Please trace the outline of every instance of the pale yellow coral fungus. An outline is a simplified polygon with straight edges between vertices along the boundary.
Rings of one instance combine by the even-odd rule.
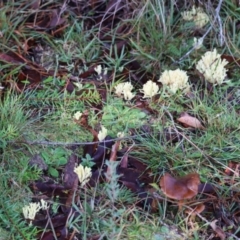
[[[22,208],[24,217],[26,219],[34,220],[37,212],[41,209],[40,203],[30,203],[30,204],[25,206]]]
[[[150,80],[148,82],[143,85],[143,89],[140,91],[144,93],[143,99],[144,98],[150,98],[157,94],[159,90],[159,88],[157,84]]]
[[[209,21],[209,19],[208,15],[204,12],[202,8],[193,6],[191,10],[189,11],[185,11],[182,13],[181,14],[184,20],[187,21],[193,21],[196,27],[201,28],[205,26]]]
[[[101,75],[102,71],[102,66],[101,65],[97,65],[94,69],[97,73],[99,75]]]
[[[87,167],[84,167],[84,166],[80,164],[79,166],[74,169],[74,171],[77,175],[81,184],[81,187],[83,187],[89,180],[92,175],[91,168]]]
[[[165,70],[162,74],[159,80],[163,85],[168,87],[168,88],[172,93],[176,93],[178,89],[179,90],[183,90],[185,91],[189,89],[188,77],[185,71],[179,70],[181,69],[178,69],[174,70]]]
[[[198,50],[199,49],[203,46],[203,39],[201,38],[198,39],[194,37],[193,39],[194,43],[193,42],[193,47]]]
[[[119,83],[115,88],[115,93],[120,97],[122,95],[123,95],[125,100],[130,100],[136,95],[130,91],[134,90],[133,89],[133,87],[131,83],[130,82],[127,82],[123,83]]]
[[[101,126],[101,130],[99,131],[98,136],[99,141],[100,141],[104,140],[107,135],[107,129],[103,126]]]
[[[78,112],[75,113],[73,117],[74,119],[79,120],[81,118],[82,114],[79,110]]]
[[[225,59],[221,60],[221,55],[217,53],[217,50],[215,49],[212,51],[210,51],[206,52],[198,62],[196,66],[196,69],[204,76],[205,80],[211,83],[216,84],[222,84],[227,75],[227,73],[226,75],[227,70],[225,67],[228,63]]]

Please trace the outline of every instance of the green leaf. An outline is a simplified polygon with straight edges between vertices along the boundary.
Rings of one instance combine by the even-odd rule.
[[[132,109],[130,113],[131,113],[131,117],[134,118],[138,117],[139,118],[145,118],[146,117],[146,113],[143,112],[137,109]]]
[[[20,82],[24,84],[29,84],[31,82],[27,80],[23,80],[23,81]]]
[[[62,157],[57,160],[58,165],[65,165],[67,163],[67,159],[64,157]]]
[[[102,116],[102,120],[111,120],[115,119],[115,116],[110,114],[108,115],[109,114],[105,114]]]
[[[141,119],[146,117],[147,115],[147,114],[143,112],[139,112],[138,115],[139,119],[140,117]]]
[[[56,177],[56,179],[59,175],[58,171],[54,168],[50,167],[49,167],[48,171],[49,173],[52,177]]]
[[[43,83],[48,83],[53,82],[53,78],[54,77],[50,76],[44,80],[43,79]]]
[[[41,154],[46,163],[49,164],[50,163],[49,158],[49,154],[46,152],[42,152]]]
[[[66,154],[66,150],[62,148],[59,148],[59,147],[55,149],[54,152],[54,156],[58,157],[63,156],[67,155]]]

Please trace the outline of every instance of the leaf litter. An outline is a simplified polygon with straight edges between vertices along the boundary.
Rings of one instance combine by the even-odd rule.
[[[179,207],[189,206],[193,208],[193,212],[187,211],[191,216],[191,221],[196,221],[195,217],[201,215],[209,216],[209,212],[218,215],[218,219],[208,223],[220,239],[226,239],[227,231],[216,225],[216,220],[223,226],[235,229],[229,232],[233,234],[236,228],[222,210],[224,203],[219,197],[220,188],[207,182],[201,181],[201,176],[193,171],[184,176],[172,177],[178,172],[165,173],[162,177],[162,173],[153,173],[146,162],[142,162],[141,158],[130,156],[135,147],[131,145],[131,141],[127,142],[127,147],[120,149],[122,140],[115,141],[112,137],[107,135],[102,141],[98,142],[98,133],[89,123],[89,112],[87,109],[79,119],[73,121],[91,133],[93,143],[84,146],[83,157],[89,156],[92,160],[92,175],[85,190],[96,187],[101,183],[110,182],[114,174],[106,163],[106,158],[111,162],[119,162],[115,172],[120,176],[117,183],[131,191],[138,199],[136,204],[146,210],[152,209],[152,213],[157,211],[159,204],[167,199],[171,208],[176,203]],[[34,31],[46,37],[59,38],[63,37],[65,30],[69,27],[68,18],[69,14],[73,13],[80,18],[85,18],[90,12],[95,13],[84,22],[86,31],[97,27],[98,31],[97,36],[89,36],[89,41],[96,37],[102,42],[99,53],[100,64],[110,58],[116,58],[124,51],[131,52],[132,45],[129,39],[131,35],[131,25],[126,22],[118,25],[124,19],[130,19],[134,13],[134,2],[128,6],[122,1],[111,1],[107,2],[92,0],[85,4],[74,0],[62,3],[43,3],[37,0],[28,5],[25,16],[26,20],[24,24],[14,30],[14,34],[21,36],[25,30]],[[42,61],[37,61],[39,53],[36,49],[50,49],[50,57],[58,54],[52,46],[48,46],[45,41],[33,38],[24,42],[24,47],[19,47],[14,50],[1,51],[0,60],[2,64],[9,64],[10,71],[18,67],[19,71],[14,76],[16,81],[11,80],[13,76],[9,76],[2,84],[12,90],[23,93],[27,90],[34,89],[41,89],[43,81],[50,77],[66,79],[63,86],[59,87],[59,92],[66,90],[70,93],[76,91],[77,95],[90,91],[84,88],[79,90],[76,83],[89,84],[95,87],[100,95],[102,102],[106,101],[108,92],[105,85],[114,82],[115,70],[109,70],[107,74],[97,75],[95,69],[99,64],[94,61],[89,63],[83,58],[79,58],[74,56],[71,63],[75,66],[68,71],[66,63],[60,61],[58,67],[50,61],[46,65],[42,65]],[[77,192],[85,191],[80,188],[77,176],[74,172],[74,168],[83,161],[75,153],[78,147],[71,147],[72,153],[63,169],[58,169],[63,175],[62,181],[54,179],[46,174],[46,168],[38,156],[33,156],[29,164],[42,169],[44,174],[42,178],[31,183],[30,187],[34,194],[33,200],[45,199],[51,206],[46,210],[41,210],[31,224],[40,228],[39,239],[47,240],[55,238],[60,239],[73,239],[74,235],[82,236],[75,231],[69,232],[67,228],[67,222],[69,218],[77,219],[81,214],[74,208],[74,204],[82,206],[83,200]],[[153,73],[144,71],[140,62],[133,58],[123,64],[123,68],[120,75],[126,82],[129,78],[135,87],[141,86],[151,80],[156,83],[157,79]],[[135,105],[130,107],[126,104],[124,108],[125,114],[132,112],[136,117],[150,115],[155,118],[159,111],[152,107],[151,102],[142,100],[143,94],[139,93],[136,97]],[[227,178],[218,182],[222,185],[231,186],[235,184],[239,175],[238,163],[231,161],[225,171]],[[206,130],[199,119],[184,112],[175,120],[187,128]],[[165,130],[166,140],[165,144],[178,144],[183,140],[172,127]],[[237,189],[232,188],[230,193],[234,195],[233,205],[239,202],[239,194]],[[152,187],[152,183],[158,183],[160,178],[160,189],[156,190]],[[238,209],[233,217],[235,224],[239,222]],[[52,202],[56,202],[60,205],[57,210],[53,212]],[[95,106],[99,113],[105,106]],[[152,101],[157,103],[159,96],[154,96]],[[133,127],[132,132],[137,133],[139,129]],[[99,236],[90,236],[90,239],[99,239]],[[224,55],[223,59],[229,59],[233,57]],[[73,52],[78,47],[73,45]],[[103,115],[99,122],[107,116]],[[226,196],[225,201],[231,198]],[[134,113],[134,109],[140,110]],[[145,131],[146,135],[151,133]],[[9,43],[13,46],[14,42]]]

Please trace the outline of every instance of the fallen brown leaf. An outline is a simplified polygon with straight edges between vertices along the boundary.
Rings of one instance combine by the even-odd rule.
[[[230,161],[228,164],[228,166],[225,170],[225,174],[228,176],[231,176],[236,175],[236,177],[239,177],[240,173],[239,174],[240,170],[240,164],[234,161]]]
[[[69,189],[67,197],[65,198],[63,203],[67,208],[71,207],[73,200],[74,194],[78,187],[78,177],[76,173],[74,173],[74,169],[76,165],[79,161],[78,157],[74,154],[72,154],[69,158],[64,170],[64,178],[63,176],[64,187],[67,189]]]
[[[206,128],[204,127],[203,127],[200,121],[196,118],[189,115],[188,113],[184,112],[185,113],[181,114],[181,117],[176,120],[181,123],[186,127],[190,127],[198,129],[200,129],[204,130]]]
[[[165,195],[170,198],[177,200],[181,200],[190,199],[197,195],[198,193],[198,187],[200,183],[200,179],[198,174],[196,173],[192,173],[180,178],[176,178],[172,177],[169,173],[166,173],[160,180],[160,186]]]
[[[120,144],[120,140],[118,140],[112,147],[110,156],[109,161],[111,161],[115,162],[117,157],[117,153],[119,149]],[[112,172],[111,167],[108,166],[105,176],[106,176],[106,181],[109,182],[110,182],[110,181],[112,177]]]
[[[211,222],[210,225],[217,235],[221,240],[225,240],[226,239],[226,235],[222,229],[218,226],[217,227],[216,222],[219,220],[215,220]]]
[[[206,206],[202,203],[198,204],[193,210],[187,209],[185,212],[190,215],[189,221],[194,222],[195,220],[196,215],[199,214],[204,211],[205,207]]]

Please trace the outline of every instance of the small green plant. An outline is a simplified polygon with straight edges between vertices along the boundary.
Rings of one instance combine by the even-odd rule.
[[[136,128],[142,125],[145,120],[147,120],[147,114],[142,111],[136,108],[132,108],[127,106],[126,105],[121,98],[112,98],[103,108],[102,124],[108,129],[111,129],[112,132],[116,134],[116,133],[124,131],[129,129],[130,128]]]
[[[57,168],[66,164],[67,162],[68,157],[70,154],[71,153],[67,150],[63,148],[58,147],[56,148],[49,148],[44,150],[46,151],[42,151],[41,154],[43,158],[48,166],[48,171],[50,175],[54,177],[58,177],[59,175]]]
[[[14,140],[18,138],[24,133],[24,129],[26,128],[29,123],[27,121],[30,116],[30,111],[26,112],[24,109],[25,105],[21,103],[25,100],[23,96],[17,96],[10,92],[6,94],[6,95],[2,101],[0,101],[0,120],[1,118],[0,125],[0,148],[2,148],[6,147],[7,143]]]
[[[32,197],[28,189],[29,182],[47,176],[55,177],[55,184],[61,183],[59,173],[64,167],[71,152],[65,147],[66,143],[91,141],[97,133],[98,126],[103,125],[113,137],[119,132],[127,133],[131,128],[136,132],[130,148],[128,139],[122,151],[126,151],[125,159],[134,157],[145,163],[150,175],[155,175],[154,183],[148,186],[155,186],[156,193],[161,194],[159,179],[163,173],[167,171],[179,176],[195,171],[200,175],[201,181],[216,186],[219,195],[224,201],[218,202],[227,217],[233,216],[239,210],[236,203],[229,198],[229,194],[236,193],[237,181],[236,175],[227,175],[225,171],[232,169],[231,174],[238,174],[238,168],[232,167],[231,162],[239,166],[239,125],[239,51],[240,41],[238,27],[240,16],[236,1],[213,1],[212,5],[203,4],[204,10],[211,21],[208,25],[197,25],[192,21],[184,21],[182,12],[192,9],[193,2],[157,0],[145,1],[127,1],[125,5],[111,7],[110,1],[105,1],[98,12],[98,5],[89,11],[93,4],[88,4],[80,18],[76,19],[76,9],[69,7],[68,0],[61,9],[65,14],[59,14],[59,25],[54,26],[55,18],[54,13],[50,18],[50,24],[47,32],[43,33],[45,21],[40,18],[49,14],[45,9],[55,9],[56,3],[41,1],[37,9],[33,9],[35,4],[21,2],[5,1],[0,14],[1,77],[0,124],[0,190],[2,194],[0,201],[0,239],[35,239],[37,229],[28,225],[23,221],[22,208]],[[79,169],[80,182],[79,189],[74,192],[72,207],[67,226],[80,239],[150,239],[157,240],[180,239],[205,239],[209,232],[207,225],[196,218],[196,223],[186,225],[187,216],[184,211],[173,215],[174,204],[168,205],[168,199],[158,202],[156,213],[145,211],[138,206],[140,199],[123,184],[121,176],[117,172],[119,165],[114,161],[103,161],[103,168],[96,169],[92,157],[88,153],[83,159],[81,146],[77,151],[84,167]],[[197,62],[205,52],[215,49],[228,61],[221,86],[214,86],[206,82],[205,70],[197,72]],[[189,91],[186,96],[177,91],[175,95],[168,96],[168,90],[157,81],[165,70],[174,70],[178,68],[185,71],[189,77]],[[176,120],[184,111],[195,117],[204,125],[204,130],[187,128]],[[29,158],[36,152],[40,154],[48,166],[48,172],[29,166]],[[88,123],[92,132],[76,123],[73,118],[76,112],[83,112],[89,110]],[[20,79],[21,71],[33,69],[40,72],[41,78]],[[116,94],[116,85],[120,80],[122,84],[130,83],[137,87],[126,94],[120,91]],[[136,106],[135,101],[139,101],[139,88],[147,99],[143,107],[147,106],[143,111]],[[58,215],[60,208],[59,197],[55,197],[50,214]],[[99,177],[94,186],[83,181],[83,172],[88,176]],[[239,229],[230,231],[237,219],[230,219],[234,224],[222,228],[231,240],[230,232],[236,235]],[[201,39],[203,47],[193,50],[194,37]],[[41,47],[43,51],[38,59],[34,55],[35,47]],[[23,91],[18,96],[12,92],[6,93],[9,85],[12,90]],[[95,69],[100,64],[105,73],[98,75]],[[137,137],[138,131],[144,124],[145,134]],[[117,18],[122,10],[127,19]],[[148,81],[147,90],[143,92],[144,84]],[[130,160],[126,168],[132,168]],[[208,213],[203,217],[212,218]],[[61,6],[61,1],[56,1],[57,5]],[[101,14],[106,5],[105,14]],[[172,82],[176,84],[176,75]],[[32,86],[36,86],[36,90],[32,91]],[[155,93],[148,90],[155,88]],[[19,83],[24,87],[18,89]],[[141,177],[135,180],[141,182]],[[70,86],[72,93],[68,92]]]
[[[105,186],[107,195],[113,205],[119,198],[120,190],[120,187],[118,183],[118,180],[120,176],[116,173],[116,169],[119,164],[119,162],[111,161],[106,161],[106,164],[108,168],[107,172],[105,175],[108,182]]]
[[[96,164],[93,162],[93,158],[88,154],[86,154],[86,156],[80,159],[82,160],[81,164],[85,167],[89,167],[90,168],[94,166]]]

